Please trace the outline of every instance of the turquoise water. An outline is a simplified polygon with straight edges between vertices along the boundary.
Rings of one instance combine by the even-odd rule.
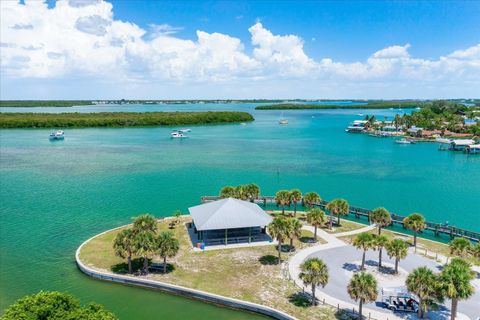
[[[89,107],[69,108],[41,108],[27,109],[34,112],[158,110],[247,110],[254,114],[256,121],[245,125],[193,126],[187,140],[173,140],[169,139],[170,128],[86,129],[67,129],[65,141],[49,142],[49,129],[0,130],[0,219],[0,310],[19,297],[43,289],[68,291],[80,297],[84,303],[93,300],[105,305],[124,319],[157,317],[164,316],[169,319],[251,319],[251,315],[156,292],[91,280],[77,271],[74,262],[74,251],[85,239],[105,229],[128,223],[131,217],[147,211],[157,216],[169,215],[178,208],[184,211],[190,206],[198,204],[201,195],[216,194],[223,185],[255,182],[260,185],[264,194],[273,194],[277,189],[299,187],[304,191],[317,190],[323,198],[345,197],[353,205],[371,208],[382,205],[399,214],[421,212],[430,220],[441,222],[447,220],[453,225],[479,231],[480,156],[468,156],[462,153],[440,152],[435,144],[397,145],[392,140],[345,133],[343,129],[350,122],[359,118],[358,113],[374,113],[379,117],[395,115],[393,110],[327,110],[285,111],[283,115],[289,119],[289,126],[279,126],[280,111],[254,111],[251,104],[183,105]]]

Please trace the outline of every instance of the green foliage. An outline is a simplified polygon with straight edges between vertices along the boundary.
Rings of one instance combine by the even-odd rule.
[[[257,200],[260,195],[260,189],[258,185],[253,183],[248,184],[235,186],[226,186],[221,189],[220,194],[220,198],[234,198],[242,200],[249,200],[253,202],[256,198]]]
[[[278,249],[279,258],[278,260],[280,264],[281,258],[281,250],[283,241],[288,238],[289,232],[289,227],[287,219],[285,216],[276,216],[268,226],[267,228],[269,233],[272,237],[278,241]]]
[[[170,231],[162,231],[158,236],[156,241],[157,243],[157,247],[155,251],[159,254],[158,255],[164,259],[164,273],[166,273],[167,269],[166,261],[167,257],[171,258],[176,256],[179,250],[180,246],[178,239],[176,239],[174,234]]]
[[[458,237],[453,240],[449,243],[450,251],[451,255],[457,255],[461,257],[467,257],[469,254],[472,248],[471,242],[468,240],[462,237]]]
[[[290,217],[286,219],[287,227],[287,236],[290,240],[290,249],[292,249],[293,245],[293,239],[296,238],[300,238],[302,234],[301,230],[302,228],[302,224],[299,219],[291,217]]]
[[[423,106],[424,102],[418,101],[368,101],[367,104],[345,105],[341,105],[311,104],[302,104],[288,103],[258,106],[254,109],[259,110],[291,110],[314,109],[377,109],[400,108],[412,108],[419,107]]]
[[[104,307],[98,304],[91,304],[86,307],[81,307],[78,299],[69,294],[54,291],[50,292],[46,291],[40,291],[39,293],[26,296],[18,300],[7,308],[1,319],[4,320],[40,320],[44,319],[53,320],[73,320],[77,319],[96,320],[113,320],[117,319],[114,314],[104,309]]]
[[[289,206],[290,205],[292,200],[291,197],[290,192],[287,190],[281,190],[276,193],[275,198],[277,205],[282,207],[282,212],[283,214],[285,210],[285,206]]]
[[[406,241],[399,239],[395,239],[387,243],[385,247],[390,258],[395,258],[395,273],[398,273],[398,264],[400,260],[405,258],[407,256],[408,252],[408,244]]]
[[[362,307],[363,303],[367,302],[367,303],[376,301],[377,295],[377,282],[373,275],[365,272],[359,272],[354,274],[347,288],[348,293],[352,299],[359,302],[359,307],[360,319],[362,319]]]
[[[235,197],[235,187],[230,186],[226,186],[222,188],[220,192],[220,197],[222,198],[226,198]]]
[[[425,219],[422,214],[417,213],[413,213],[403,219],[403,223],[405,227],[405,228],[410,229],[413,231],[414,237],[414,245],[416,248],[417,238],[417,233],[425,229],[426,227],[426,223]]]
[[[458,301],[467,299],[474,294],[475,290],[471,282],[475,277],[475,272],[471,270],[469,263],[459,258],[453,258],[450,263],[443,268],[440,274],[440,286],[442,295],[451,300],[452,305],[451,309],[452,319],[456,317]]]
[[[324,211],[318,208],[312,208],[308,210],[306,218],[307,222],[314,226],[314,239],[316,242],[317,238],[317,228],[322,226],[326,221],[326,216]]]
[[[224,123],[246,122],[254,120],[253,116],[246,112],[214,111],[206,112],[122,112],[80,113],[0,113],[0,128],[58,128],[81,127],[123,127],[146,126],[173,125],[219,124]]]
[[[416,295],[419,299],[419,306],[418,315],[421,319],[427,311],[429,306],[435,304],[436,301],[441,300],[441,297],[439,289],[439,277],[430,269],[426,267],[419,267],[410,272],[406,280],[406,286],[408,290]]]
[[[316,204],[320,202],[321,200],[321,199],[318,193],[314,192],[307,192],[304,196],[304,203],[311,208]]]
[[[312,304],[314,305],[316,301],[315,296],[315,290],[316,286],[320,286],[324,287],[328,282],[329,277],[328,272],[328,268],[326,264],[322,260],[318,258],[309,258],[303,262],[300,266],[301,273],[300,271],[299,277],[305,285],[311,285],[312,291]]]
[[[331,201],[327,204],[326,209],[330,211],[333,215],[336,215],[338,219],[337,223],[340,224],[340,216],[343,215],[347,215],[349,212],[349,205],[347,201],[348,200],[338,198]],[[332,225],[333,221],[331,218],[330,225],[331,223]]]
[[[391,216],[387,209],[381,207],[373,210],[370,214],[370,221],[376,224],[377,224],[379,234],[381,233],[381,229],[391,224]]]
[[[361,269],[362,270],[364,270],[365,258],[366,253],[369,249],[373,249],[375,245],[374,240],[374,235],[370,233],[366,232],[364,232],[359,234],[354,238],[352,243],[355,248],[363,250],[362,256]]]

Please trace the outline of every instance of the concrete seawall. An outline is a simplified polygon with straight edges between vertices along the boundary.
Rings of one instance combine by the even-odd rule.
[[[94,236],[81,244],[76,251],[75,257],[78,268],[87,275],[97,279],[129,285],[144,287],[158,290],[203,301],[232,308],[256,313],[268,316],[275,319],[284,320],[296,320],[296,318],[276,309],[258,304],[236,299],[210,293],[185,287],[175,285],[154,280],[144,279],[136,277],[124,275],[120,275],[94,269],[87,266],[80,260],[80,253],[83,246],[96,237],[123,227],[111,229]]]

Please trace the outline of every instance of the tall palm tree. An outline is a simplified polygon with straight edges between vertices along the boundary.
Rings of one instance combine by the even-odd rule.
[[[302,198],[302,194],[300,190],[298,189],[292,189],[290,192],[290,197],[293,202],[294,206],[294,214],[296,214],[297,208],[297,204],[299,200],[300,202]]]
[[[362,312],[363,303],[367,303],[374,302],[377,297],[377,282],[373,275],[365,272],[360,272],[354,274],[347,288],[347,290],[351,298],[359,302],[359,319],[363,319]]]
[[[243,186],[243,190],[247,199],[248,199],[252,202],[260,196],[260,189],[258,185],[253,183],[249,184],[247,184]]]
[[[373,246],[375,250],[378,250],[379,254],[379,262],[378,264],[379,270],[382,266],[382,256],[383,250],[387,245],[389,242],[388,238],[386,236],[382,235],[376,235],[373,240]]]
[[[298,238],[297,239],[301,237],[301,234],[302,224],[299,219],[291,217],[286,219],[287,223],[287,236],[290,240],[290,250],[294,249],[293,248],[293,242],[294,238]]]
[[[381,229],[391,224],[391,216],[387,209],[383,208],[384,207],[380,207],[373,210],[370,214],[370,221],[376,224],[377,224],[378,230],[378,235],[382,234],[381,233]]]
[[[364,232],[359,234],[353,239],[353,246],[359,249],[363,250],[361,268],[361,270],[364,270],[365,260],[367,250],[372,249],[374,246],[374,236],[368,232]]]
[[[157,223],[155,219],[152,215],[148,214],[144,214],[134,218],[133,227],[133,231],[134,233],[138,233],[143,231],[150,232],[154,234],[157,230]]]
[[[132,255],[135,249],[134,244],[134,234],[132,229],[124,229],[116,235],[113,246],[116,255],[122,258],[127,258],[128,268],[128,273],[132,274]]]
[[[405,258],[407,256],[408,252],[408,243],[403,240],[399,239],[395,239],[386,244],[387,255],[388,254],[390,258],[395,258],[395,273],[398,274],[398,265],[400,260]]]
[[[417,233],[425,229],[426,225],[425,219],[421,214],[417,213],[412,213],[403,220],[403,224],[407,229],[411,229],[413,231],[414,239],[414,246],[416,249],[417,239]]]
[[[324,211],[318,208],[312,208],[307,212],[307,216],[306,218],[308,223],[310,223],[313,227],[314,225],[314,238],[316,242],[317,240],[317,228],[322,226],[326,221],[326,217]]]
[[[148,257],[151,253],[155,251],[156,247],[155,234],[151,232],[143,230],[135,234],[134,250],[136,255],[143,257],[143,269],[145,273],[148,273]]]
[[[321,198],[318,193],[314,192],[307,192],[304,196],[304,202],[308,207],[313,208],[314,205],[319,203],[321,200]]]
[[[399,130],[397,129],[401,126],[402,122],[402,119],[400,115],[398,114],[396,114],[393,121],[394,125],[396,129],[397,132]]]
[[[222,188],[220,192],[220,197],[223,198],[234,198],[235,196],[235,188],[231,186],[226,186]]]
[[[291,201],[290,192],[287,190],[281,190],[276,193],[275,200],[277,204],[278,205],[282,207],[282,214],[286,213],[285,212],[285,206],[286,206],[290,205]]]
[[[278,252],[279,264],[281,260],[281,255],[282,245],[283,241],[288,238],[288,224],[287,219],[283,216],[276,216],[268,226],[268,231],[271,236],[277,240],[278,244]]]
[[[445,266],[440,274],[440,281],[443,295],[451,300],[451,320],[456,319],[458,301],[467,299],[473,295],[475,290],[471,283],[471,281],[475,278],[475,274],[471,269],[469,263],[459,258],[453,258],[450,263]]]
[[[349,212],[349,206],[348,202],[344,199],[337,198],[329,202],[326,207],[330,212],[332,214],[337,216],[338,220],[337,219],[337,224],[340,225],[340,216],[343,215],[347,215]],[[329,228],[332,229],[333,223],[333,218],[331,215],[330,220]]]
[[[309,258],[302,263],[300,267],[300,271],[299,278],[303,281],[304,285],[311,285],[312,295],[312,305],[316,304],[315,292],[316,286],[322,285],[320,286],[324,287],[328,282],[329,277],[328,272],[328,268],[326,264],[322,260],[318,258]]]
[[[457,237],[449,243],[450,251],[451,255],[457,255],[464,258],[468,256],[468,255],[471,251],[472,247],[472,245],[470,241],[462,237]]]
[[[419,301],[418,317],[423,318],[428,309],[428,305],[432,302],[437,300],[438,294],[438,286],[436,285],[438,282],[438,278],[432,270],[426,267],[420,267],[413,270],[408,276],[406,280],[406,286],[409,291],[413,293],[418,297]]]
[[[157,254],[164,259],[163,268],[165,274],[167,270],[167,257],[170,258],[175,257],[179,250],[179,241],[171,231],[161,231],[156,240],[157,244]]]

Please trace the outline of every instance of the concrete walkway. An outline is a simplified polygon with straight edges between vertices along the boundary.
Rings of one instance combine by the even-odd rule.
[[[305,290],[306,292],[311,293],[310,287],[304,287],[303,283],[299,278],[301,263],[309,257],[316,257],[323,258],[327,263],[329,267],[331,280],[324,289],[318,288],[316,292],[317,299],[321,302],[345,310],[358,310],[358,304],[347,301],[352,301],[346,292],[346,288],[349,278],[348,271],[345,270],[345,264],[354,264],[354,262],[347,259],[344,257],[352,257],[356,260],[361,260],[361,253],[337,237],[353,235],[375,229],[376,225],[371,225],[355,230],[341,233],[333,234],[317,228],[317,235],[325,240],[327,243],[317,245],[301,250],[289,259],[288,264],[288,272],[290,277],[296,285]],[[364,316],[374,319],[417,319],[415,314],[404,314],[394,313],[380,307],[373,303],[364,305],[363,312]],[[411,249],[411,253],[405,262],[400,265],[405,265],[406,273],[421,265],[427,265],[433,269],[441,268],[441,265],[446,263],[447,258],[438,254],[439,263],[428,259],[418,254],[413,254],[413,249]],[[478,289],[480,280],[476,278],[474,285],[478,291],[473,298],[463,302],[469,304],[464,306],[470,309],[475,305],[474,301],[480,296]],[[429,313],[429,319],[445,319],[448,315],[448,310],[442,310],[442,312]],[[457,319],[469,319],[469,317],[459,313]],[[314,232],[314,228],[310,226],[304,226],[303,229]],[[478,272],[480,268],[474,267],[473,269]],[[389,262],[387,257],[385,257],[385,262]],[[372,255],[375,253],[371,252],[368,254]],[[373,256],[369,259],[375,260]]]

